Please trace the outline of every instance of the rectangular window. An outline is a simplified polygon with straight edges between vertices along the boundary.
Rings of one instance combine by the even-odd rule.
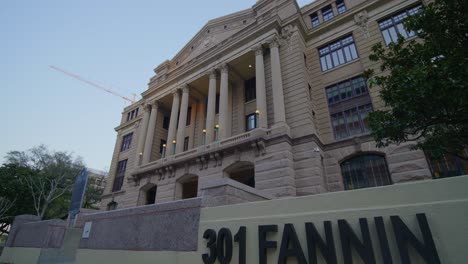
[[[326,88],[327,97],[329,105],[332,105],[348,99],[368,93],[366,81],[363,77],[355,77],[357,78],[350,79]]]
[[[419,5],[418,6],[407,9],[387,19],[383,20],[379,22],[379,27],[382,33],[385,43],[387,46],[392,43],[397,43],[399,34],[405,39],[410,38],[415,36],[416,34],[415,32],[406,30],[403,24],[404,20],[410,16],[414,15],[419,13],[422,7],[423,6]]]
[[[324,7],[322,10],[323,21],[325,22],[331,20],[334,16],[333,10],[331,5]]]
[[[369,130],[367,118],[368,117],[368,113],[373,111],[372,104],[367,104],[362,106],[356,107],[340,112],[331,115],[331,121],[335,135],[335,139],[341,139],[360,134],[368,132]]]
[[[170,117],[165,115],[163,119],[163,129],[164,129],[168,130],[170,121]]]
[[[357,52],[353,37],[354,36],[350,35],[328,45],[323,47],[319,48],[319,52],[321,67],[322,71],[326,71],[334,68],[345,63],[349,62],[358,58]]]
[[[130,149],[132,139],[133,135],[133,133],[132,133],[125,135],[123,138],[121,148],[121,152],[126,150]]]
[[[246,116],[246,131],[249,131],[254,129],[257,128],[257,117],[255,113],[254,113]]]
[[[316,27],[320,25],[320,22],[317,14],[316,13],[311,15],[310,15],[312,27]]]
[[[184,140],[184,142],[183,151],[187,151],[189,147],[189,137],[185,137]]]
[[[168,144],[167,143],[167,141],[162,139],[160,140],[160,144],[159,153],[162,154],[163,154],[164,145]]]
[[[368,91],[366,80],[361,76],[359,76],[333,85],[326,88],[327,99],[331,116],[331,123],[336,139],[341,139],[360,134],[369,132],[368,114],[373,111],[370,97]]]
[[[127,162],[129,160],[121,160],[123,161],[119,161],[117,165],[117,169],[113,185],[112,192],[120,191],[122,187],[124,180],[125,173]]]
[[[245,92],[245,102],[248,102],[256,99],[256,78],[252,78],[252,79],[247,80],[244,82]]]
[[[191,122],[191,119],[192,107],[188,107],[187,113],[186,126],[190,126]]]
[[[342,14],[343,13],[347,10],[346,6],[344,2],[344,0],[340,0],[336,1],[336,3],[338,14]]]

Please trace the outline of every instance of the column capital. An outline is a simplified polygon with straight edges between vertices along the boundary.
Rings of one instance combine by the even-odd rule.
[[[159,107],[159,103],[158,100],[155,99],[153,100],[149,102],[148,101],[148,105],[150,105],[152,107]]]
[[[221,73],[228,73],[229,69],[229,65],[226,63],[224,63],[220,65],[219,70],[220,68]]]
[[[280,44],[279,40],[277,36],[276,36],[272,38],[267,42],[270,48],[277,48],[281,45]]]
[[[208,71],[207,74],[208,75],[210,79],[216,79],[217,72],[216,69],[212,69]]]
[[[187,93],[189,92],[189,88],[190,88],[188,84],[186,84],[182,85],[179,89],[182,93]]]
[[[257,56],[259,56],[263,55],[263,45],[261,44],[259,44],[255,46],[252,48],[252,52],[253,50],[255,54]]]
[[[179,88],[174,90],[173,89],[172,94],[174,96],[179,96],[180,95],[179,90]]]
[[[150,112],[151,108],[151,104],[149,103],[146,103],[142,104],[142,107],[145,112]]]

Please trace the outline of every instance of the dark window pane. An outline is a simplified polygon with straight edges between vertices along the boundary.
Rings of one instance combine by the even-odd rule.
[[[163,121],[163,129],[167,129],[166,130],[169,128],[170,118],[169,116],[164,116]]]
[[[183,151],[187,151],[189,147],[189,137],[185,137],[184,140],[184,142]]]
[[[256,99],[256,79],[254,78],[247,80],[244,82],[245,90],[245,102],[248,102]]]
[[[216,98],[215,109],[215,114],[219,114],[219,110],[220,96],[219,94],[216,94]]]
[[[121,151],[124,151],[129,149],[130,148],[133,135],[133,133],[131,133],[129,134],[124,136],[122,140]]]
[[[356,189],[386,185],[390,185],[391,181],[386,162],[384,157],[377,155],[363,155],[347,160],[341,164],[341,168],[343,177],[343,181],[345,189],[348,190]]]
[[[331,20],[334,16],[334,15],[331,5],[328,6],[322,9],[322,13],[324,22]]]
[[[118,162],[117,167],[116,175],[114,181],[112,191],[115,192],[121,190],[121,188],[123,184],[125,173],[127,162],[127,160],[123,160]]]
[[[257,121],[256,114],[251,114],[246,116],[246,131],[249,131],[255,129],[257,126]]]
[[[393,42],[398,42],[398,35],[402,36],[406,39],[415,36],[415,32],[409,32],[404,28],[403,21],[410,16],[417,14],[421,10],[422,6],[418,4],[418,6],[405,10],[392,16],[392,17],[379,22],[379,29],[380,27],[386,46]]]
[[[337,2],[336,0],[337,11],[338,9],[338,14],[340,14],[344,13],[347,9],[345,4],[343,0],[338,0]]]
[[[314,14],[310,16],[312,25],[312,27],[316,27],[319,26],[320,22],[319,21],[318,15],[316,14]]]
[[[186,126],[189,126],[191,123],[191,118],[192,108],[190,107],[188,107],[187,113]]]
[[[326,46],[319,49],[320,59],[322,71],[325,71],[333,68],[358,58],[358,56],[353,37],[351,35],[341,39]]]

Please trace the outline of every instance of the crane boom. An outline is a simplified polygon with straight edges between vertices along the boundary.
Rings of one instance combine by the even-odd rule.
[[[105,91],[111,94],[119,97],[131,103],[131,104],[135,103],[135,98],[131,99],[125,96],[123,96],[113,91],[112,90],[101,85],[90,81],[78,75],[74,74],[55,66],[51,65],[49,67],[55,70],[63,73],[78,80],[88,84],[97,88]]]

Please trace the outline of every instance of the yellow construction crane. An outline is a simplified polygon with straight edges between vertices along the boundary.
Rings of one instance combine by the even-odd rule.
[[[119,97],[129,102],[132,104],[136,102],[136,94],[133,94],[133,98],[131,99],[125,96],[123,96],[114,91],[99,84],[90,81],[78,75],[69,72],[58,67],[50,65],[49,67],[55,70],[63,73],[78,80],[88,84],[92,86],[105,91],[111,94]]]

